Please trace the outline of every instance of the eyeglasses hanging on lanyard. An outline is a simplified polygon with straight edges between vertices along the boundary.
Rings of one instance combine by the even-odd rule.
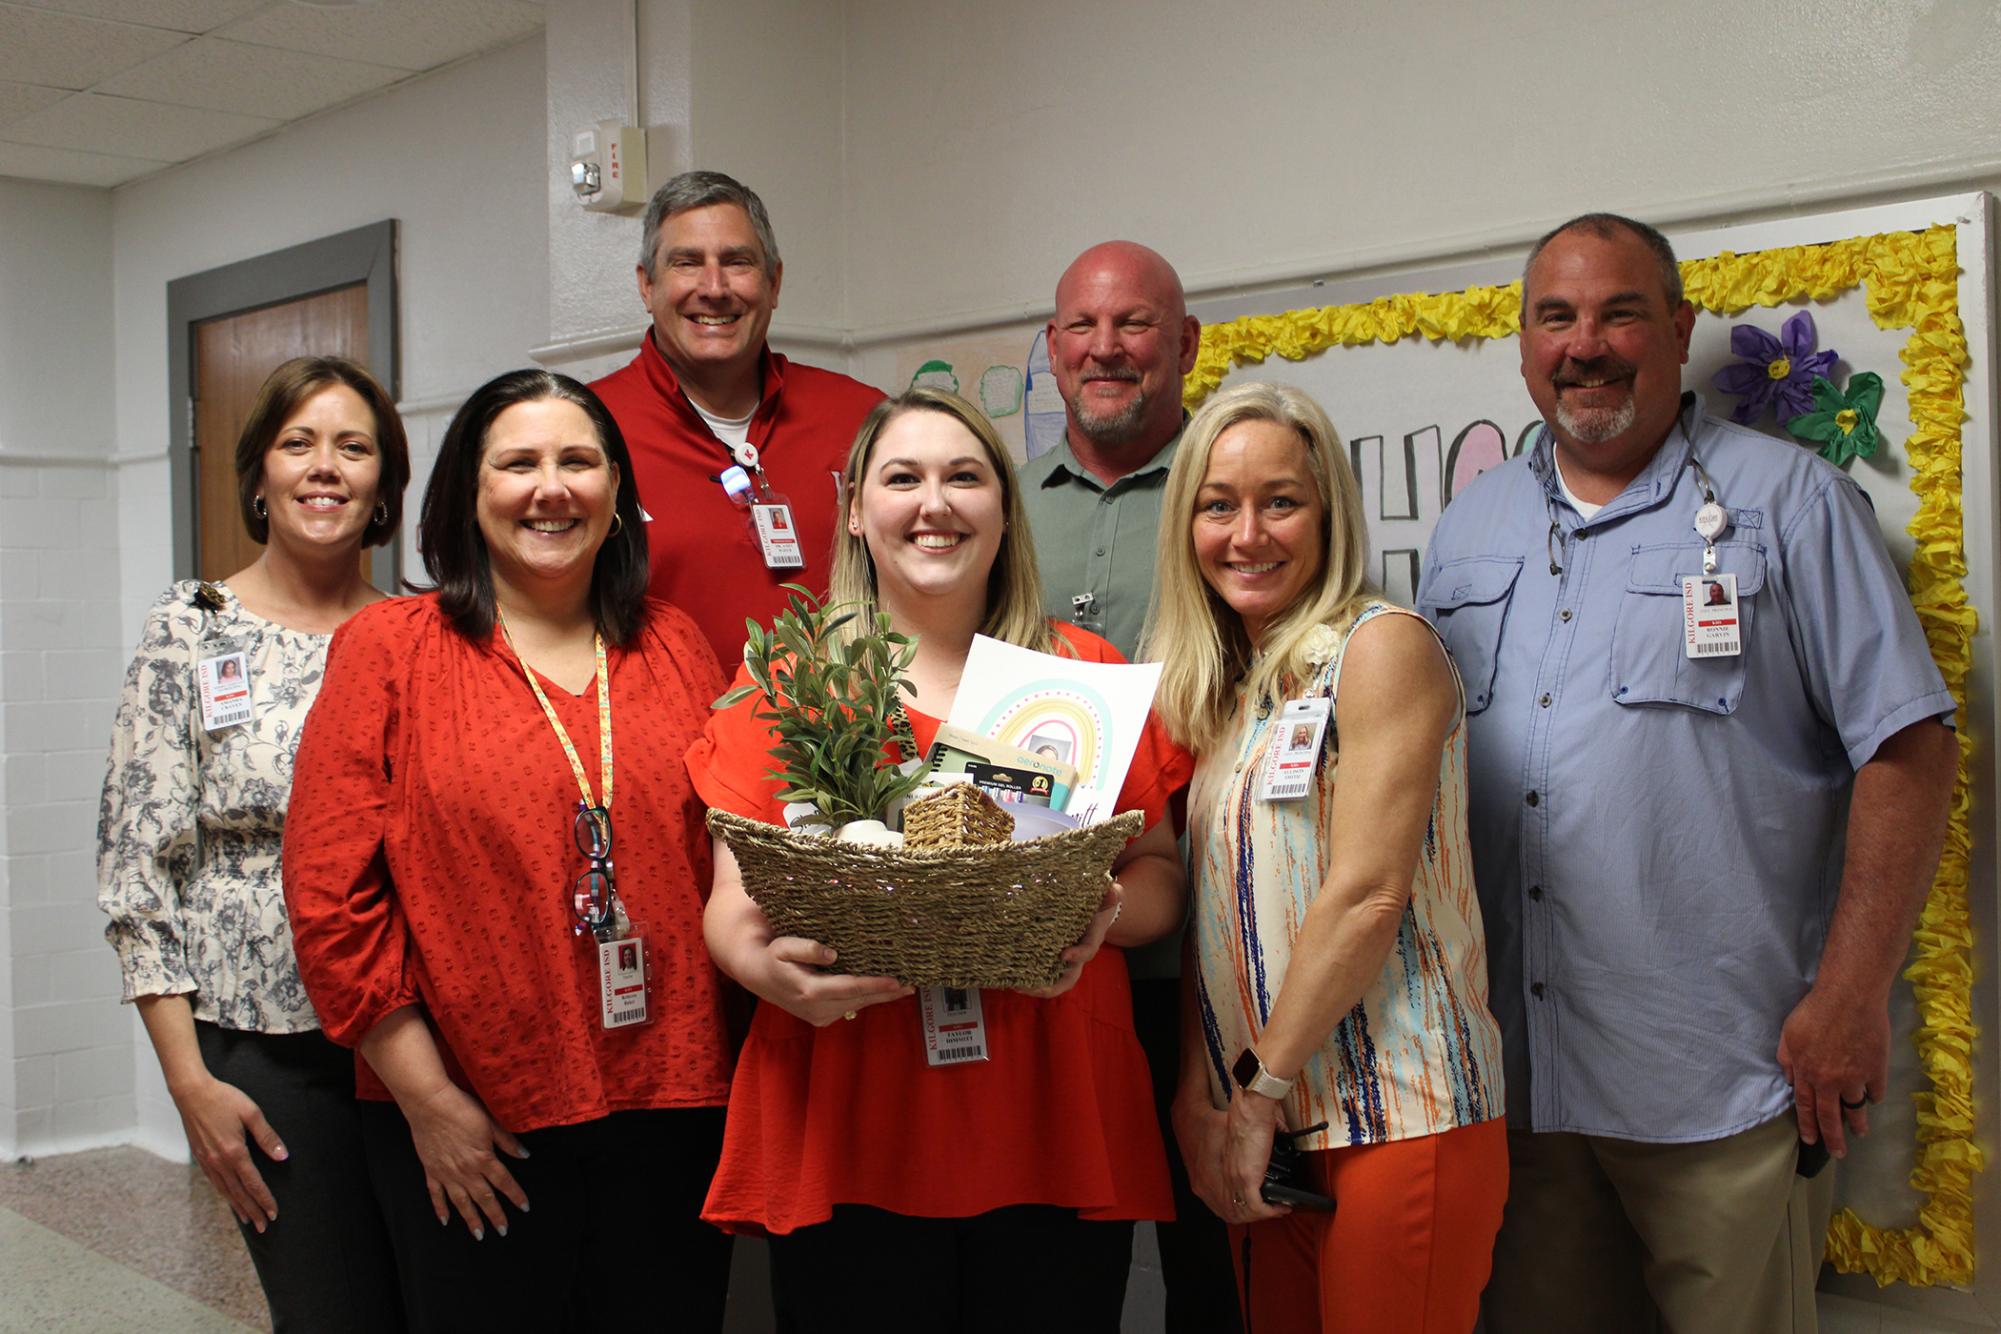
[[[575,935],[590,934],[599,941],[618,939],[629,933],[629,924],[618,898],[613,864],[610,858],[612,831],[610,816],[613,794],[613,752],[607,658],[601,633],[593,636],[598,697],[601,801],[593,796],[588,778],[573,743],[535,675],[521,655],[502,614],[497,622],[564,752],[581,793],[572,824],[573,841],[587,859],[587,867],[570,888],[569,903]]]

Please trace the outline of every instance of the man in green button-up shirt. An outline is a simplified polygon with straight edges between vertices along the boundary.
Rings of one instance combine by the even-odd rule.
[[[1058,447],[1028,462],[1021,473],[1023,497],[1034,532],[1047,613],[1108,638],[1128,659],[1135,655],[1152,587],[1160,497],[1182,425],[1181,382],[1195,362],[1200,323],[1187,313],[1180,279],[1164,258],[1136,242],[1112,241],[1089,248],[1072,263],[1056,286],[1056,310],[1045,334],[1052,370],[1066,409],[1066,432]]]
[[[1029,461],[1021,471],[1022,496],[1035,539],[1047,613],[1103,636],[1129,658],[1135,657],[1152,589],[1162,493],[1183,424],[1182,379],[1194,367],[1200,324],[1188,314],[1180,278],[1161,255],[1134,242],[1112,241],[1091,247],[1073,262],[1060,279],[1046,341],[1053,374],[1065,406],[1066,431],[1057,447]],[[1189,1190],[1167,1112],[1179,1073],[1179,933],[1130,956],[1135,1027],[1149,1061],[1176,1194],[1177,1222],[1157,1227],[1169,1334],[1208,1334],[1240,1328],[1225,1228]]]

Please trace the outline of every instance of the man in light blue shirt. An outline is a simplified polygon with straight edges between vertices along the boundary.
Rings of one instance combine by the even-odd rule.
[[[1522,373],[1546,424],[1532,450],[1480,477],[1441,516],[1426,557],[1418,601],[1449,644],[1466,682],[1476,872],[1489,943],[1492,1004],[1504,1030],[1512,1187],[1483,1314],[1490,1332],[1648,1328],[1657,1314],[1674,1330],[1813,1331],[1813,1292],[1831,1203],[1831,1172],[1806,1180],[1820,1144],[1839,1158],[1886,1090],[1889,992],[1937,865],[1957,756],[1949,697],[1861,489],[1811,452],[1705,416],[1680,384],[1694,318],[1665,238],[1630,219],[1590,214],[1553,231],[1532,253],[1523,281]]]

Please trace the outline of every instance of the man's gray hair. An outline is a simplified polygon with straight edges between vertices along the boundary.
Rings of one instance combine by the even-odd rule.
[[[1670,311],[1678,308],[1684,300],[1684,289],[1677,259],[1670,242],[1659,230],[1645,223],[1611,212],[1593,212],[1574,217],[1548,232],[1537,241],[1529,254],[1523,270],[1524,296],[1527,292],[1527,273],[1548,244],[1560,236],[1577,230],[1607,240],[1622,230],[1643,242],[1656,260]]]
[[[657,279],[657,247],[660,228],[668,216],[717,204],[735,204],[747,214],[763,255],[763,267],[768,279],[775,279],[781,258],[766,208],[756,193],[725,173],[693,169],[671,178],[653,194],[644,215],[640,266],[646,271],[649,282]]]

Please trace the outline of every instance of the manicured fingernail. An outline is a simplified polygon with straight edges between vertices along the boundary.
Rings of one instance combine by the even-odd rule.
[[[273,1148],[272,1156],[275,1161],[284,1161],[288,1159],[289,1155],[288,1149],[281,1144]]]
[[[496,1232],[502,1237],[507,1236],[508,1230],[505,1224],[496,1224]]]
[[[515,1151],[517,1157],[521,1159],[526,1159],[530,1157],[530,1153],[525,1145],[518,1145]]]
[[[525,1199],[519,1206],[519,1211],[525,1213],[529,1211],[529,1204]]]
[[[485,1233],[483,1227],[474,1227],[473,1234],[476,1241],[483,1241]]]
[[[438,1221],[441,1226],[447,1225],[449,1221],[448,1216],[444,1215],[438,1215]]]

